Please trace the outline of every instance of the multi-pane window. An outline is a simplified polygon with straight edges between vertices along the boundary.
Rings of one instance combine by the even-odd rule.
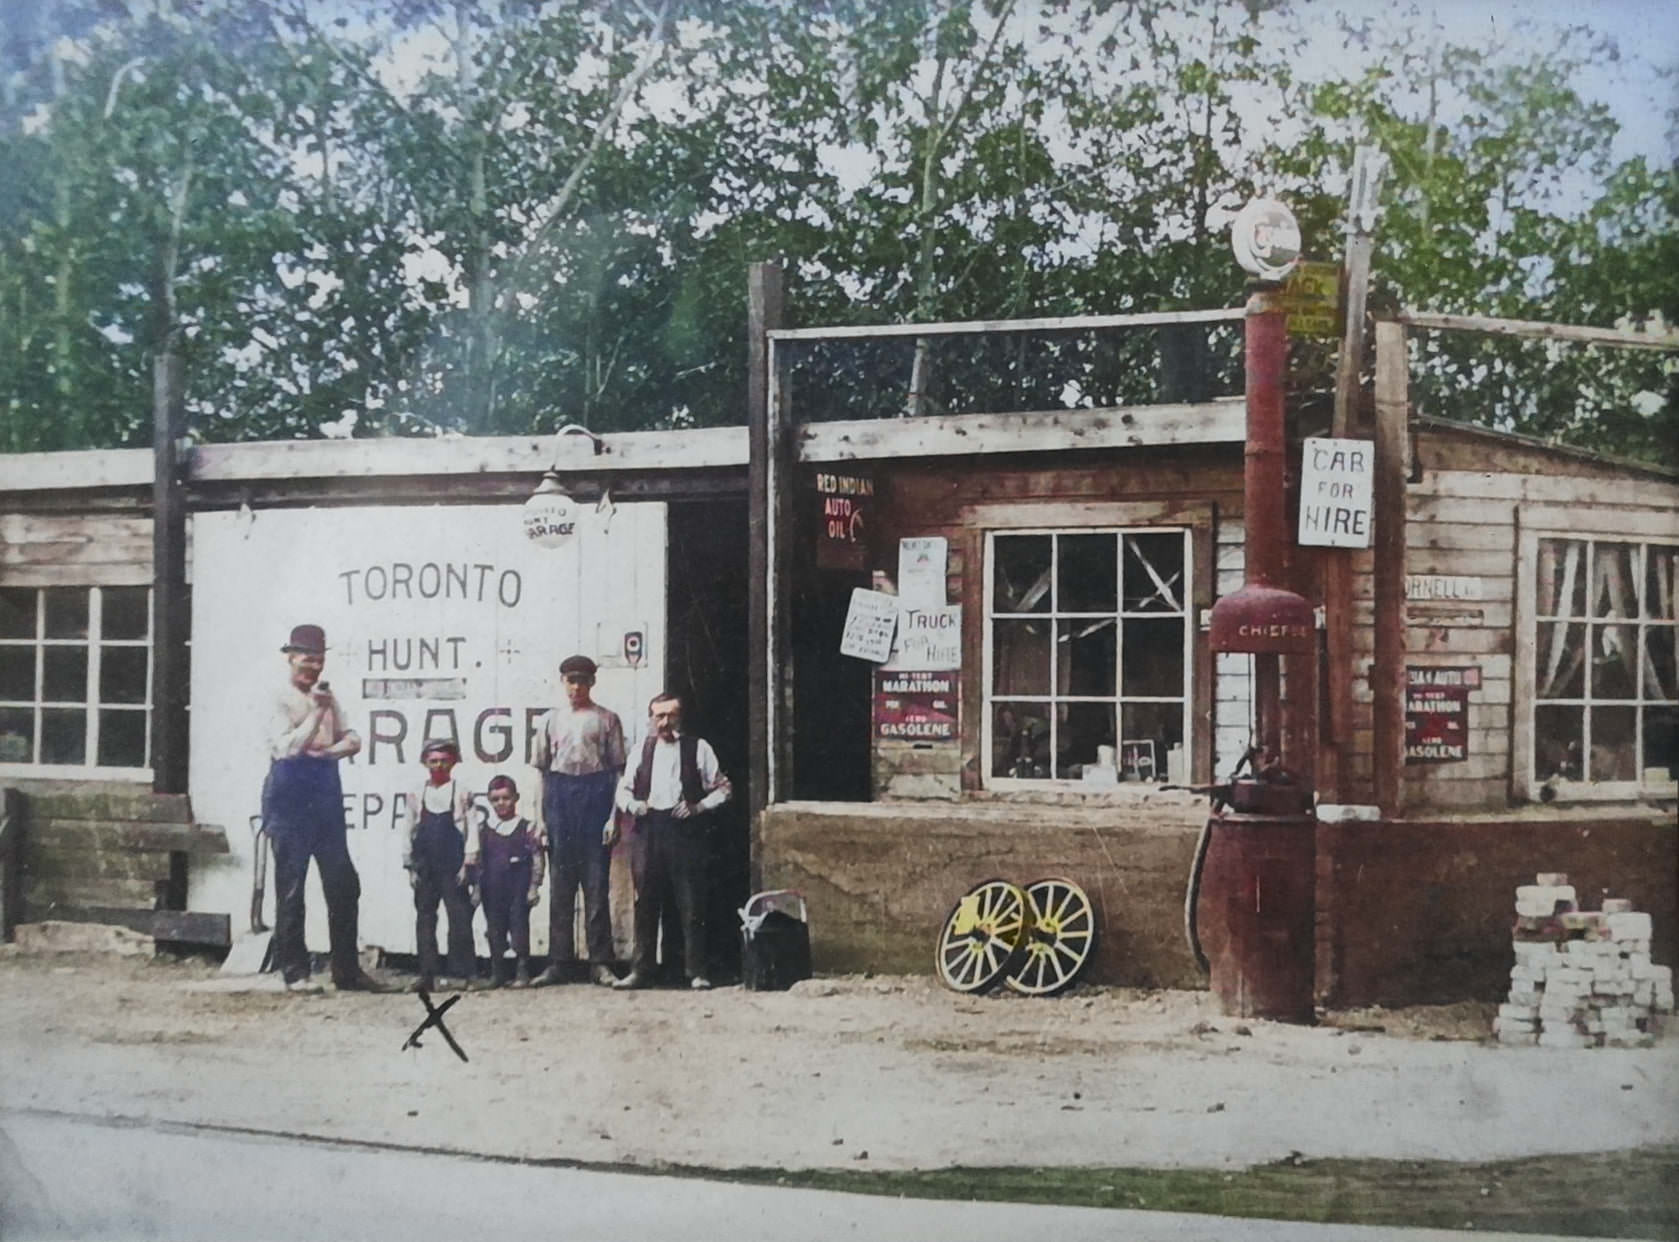
[[[1536,571],[1533,724],[1533,773],[1538,782],[1562,780],[1647,786],[1671,784],[1679,774],[1679,663],[1679,546],[1616,539],[1539,538]]]
[[[0,763],[138,769],[148,765],[150,682],[150,589],[145,587],[0,587]]]
[[[988,539],[986,725],[990,780],[1164,782],[1169,775],[1189,772],[1186,733],[1190,675],[1190,547],[1188,530],[1156,528],[992,533]]]

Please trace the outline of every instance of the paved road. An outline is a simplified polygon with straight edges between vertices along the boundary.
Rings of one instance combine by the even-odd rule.
[[[62,1114],[0,1111],[0,1240],[45,1239],[161,1239],[210,1242],[494,1237],[495,1242],[574,1242],[624,1239],[636,1242],[829,1242],[845,1238],[881,1242],[1032,1238],[1090,1242],[1461,1242],[1468,1238],[1547,1242],[1537,1235],[1483,1234],[1242,1220],[1172,1213],[913,1200],[547,1167],[474,1157],[181,1126],[144,1125]]]

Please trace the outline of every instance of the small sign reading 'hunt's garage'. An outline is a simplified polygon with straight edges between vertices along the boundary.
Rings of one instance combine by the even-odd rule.
[[[1468,698],[1470,691],[1481,687],[1481,668],[1474,666],[1464,667],[1408,667],[1405,706],[1405,746],[1407,763],[1455,762],[1467,760]]]

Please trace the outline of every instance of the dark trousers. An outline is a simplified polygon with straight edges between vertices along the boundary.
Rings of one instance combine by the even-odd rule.
[[[503,961],[510,937],[514,952],[521,959],[530,956],[530,929],[528,899],[532,868],[528,858],[521,863],[503,867],[485,867],[482,882],[482,897],[492,966]]]
[[[358,976],[357,939],[359,878],[349,855],[342,820],[336,825],[292,825],[271,834],[275,870],[276,914],[272,946],[274,965],[289,983],[309,976],[310,966],[305,940],[305,886],[311,857],[318,866],[327,909],[332,979],[343,985]]]
[[[447,974],[465,979],[475,973],[475,954],[472,930],[473,909],[465,887],[458,882],[458,868],[417,859],[415,865],[416,942],[419,974],[422,979],[435,979],[440,961],[437,943],[438,908],[440,901],[447,917]]]
[[[610,848],[602,843],[602,832],[612,809],[617,776],[613,770],[581,776],[544,773],[544,816],[549,838],[551,873],[549,920],[549,962],[564,963],[575,958],[575,902],[578,889],[582,890],[585,915],[586,947],[590,962],[608,964],[614,957],[610,908]]]
[[[691,978],[706,975],[706,928],[707,870],[709,855],[709,817],[701,815],[684,820],[674,819],[668,812],[653,810],[639,820],[632,844],[631,859],[635,890],[635,946],[632,970],[647,977],[653,973],[661,911],[667,900],[674,903],[681,924],[686,974]]]

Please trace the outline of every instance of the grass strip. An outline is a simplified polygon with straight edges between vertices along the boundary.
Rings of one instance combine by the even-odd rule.
[[[1309,1159],[1298,1156],[1237,1171],[1103,1167],[959,1167],[921,1171],[743,1169],[708,1173],[726,1180],[893,1196],[1141,1209],[1327,1223],[1363,1224],[1679,1241],[1679,1146],[1606,1153],[1546,1156],[1470,1164],[1439,1160]]]

